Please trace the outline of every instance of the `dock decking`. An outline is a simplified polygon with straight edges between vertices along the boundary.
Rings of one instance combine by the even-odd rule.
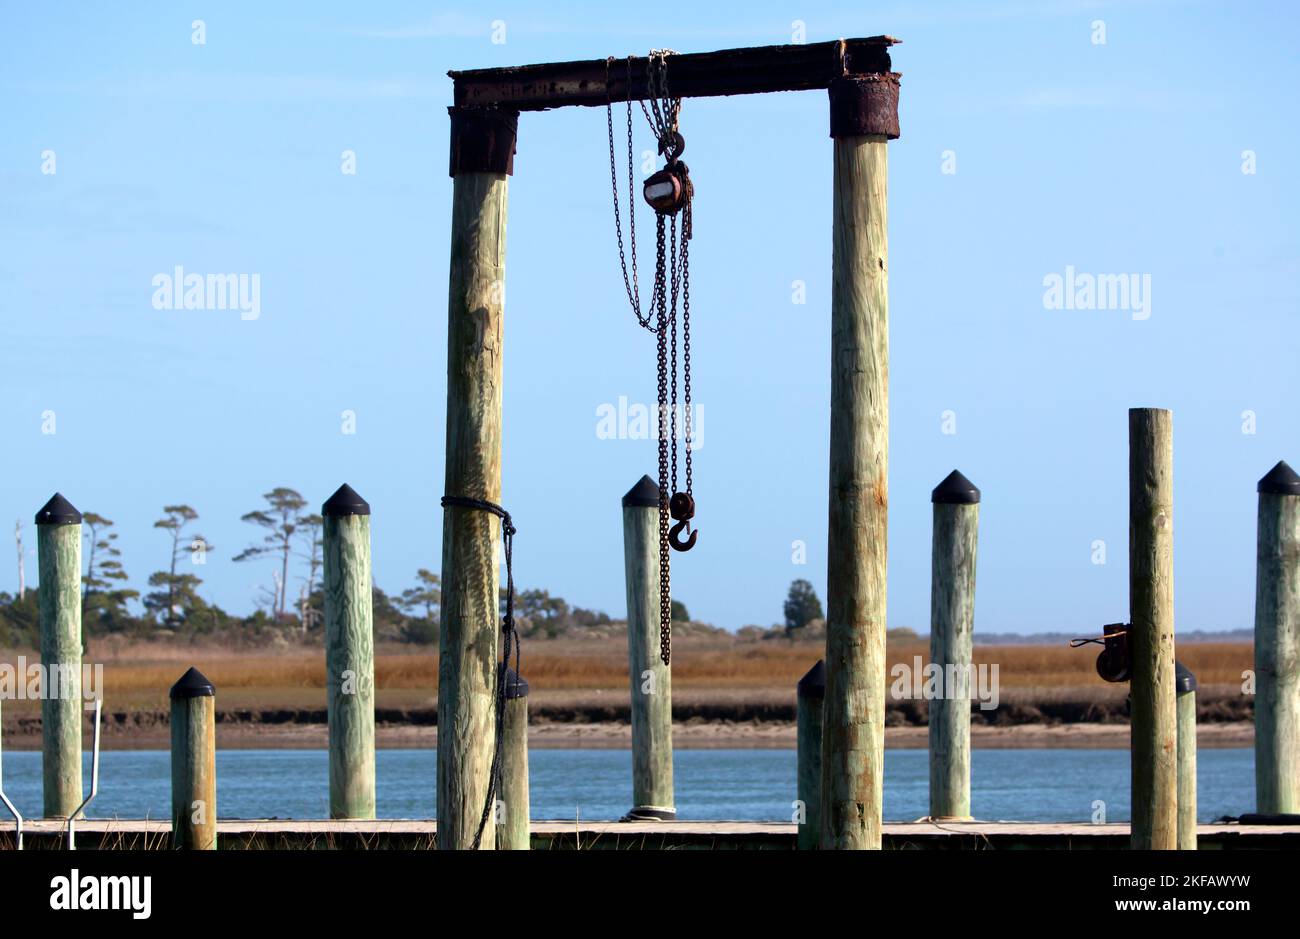
[[[645,850],[668,849],[743,849],[794,850],[796,827],[791,823],[716,821],[631,822],[587,821],[534,821],[531,827],[533,849],[585,849]],[[883,825],[884,849],[961,850],[1050,849],[1069,850],[1123,850],[1129,845],[1129,824],[1055,823],[988,821],[942,823],[921,821]],[[436,823],[431,820],[336,821],[332,820],[219,820],[219,847],[223,849],[429,849],[435,844]],[[170,824],[162,820],[89,820],[76,823],[77,849],[153,850],[169,848]],[[1219,823],[1198,825],[1200,849],[1300,849],[1300,826],[1270,826]],[[24,824],[25,849],[62,849],[65,844],[66,822],[38,820]],[[0,850],[13,848],[13,826],[0,827]]]

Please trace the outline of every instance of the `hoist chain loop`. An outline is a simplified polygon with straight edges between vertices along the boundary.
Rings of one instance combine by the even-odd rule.
[[[632,255],[630,273],[624,243],[617,185],[618,170],[614,140],[610,68],[615,59],[606,59],[607,125],[615,224],[621,270],[629,301],[639,326],[656,333],[658,424],[661,658],[665,665],[670,664],[672,607],[670,569],[671,549],[687,550],[694,545],[697,533],[692,531],[685,541],[678,540],[682,528],[689,528],[694,512],[692,452],[693,442],[689,269],[689,242],[693,234],[692,186],[687,165],[679,160],[686,143],[679,130],[681,99],[671,97],[668,85],[668,56],[674,52],[665,49],[649,52],[646,81],[647,94],[639,105],[680,192],[681,201],[669,210],[656,206],[656,269],[648,308],[642,308],[637,267],[632,122],[632,58],[627,59],[626,88],[629,246]],[[679,425],[684,446],[685,493],[677,491]],[[684,412],[679,414],[678,309],[681,305],[681,389]],[[678,504],[691,506],[684,518],[672,511]],[[670,530],[670,517],[678,521]],[[680,227],[676,213],[682,211]]]

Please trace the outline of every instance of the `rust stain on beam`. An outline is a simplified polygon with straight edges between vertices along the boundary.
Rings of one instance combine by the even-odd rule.
[[[841,76],[891,72],[889,47],[901,41],[893,37],[881,36],[807,44],[754,47],[670,56],[668,76],[670,94],[677,97],[702,97],[822,89]],[[630,89],[628,78],[629,58],[623,57],[610,61],[603,59],[448,72],[454,81],[454,101],[457,107],[496,107],[522,111],[544,110],[564,106],[600,106],[611,100],[643,100],[650,97],[647,86],[648,58],[632,56]]]

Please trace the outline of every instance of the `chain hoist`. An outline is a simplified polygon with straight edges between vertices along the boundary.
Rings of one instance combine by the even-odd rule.
[[[689,246],[692,235],[692,204],[694,189],[687,165],[680,158],[686,143],[678,127],[682,99],[671,97],[668,87],[668,58],[672,50],[653,50],[649,53],[646,80],[648,100],[640,100],[641,109],[658,143],[658,153],[665,158],[665,166],[644,180],[642,197],[656,212],[656,269],[648,308],[642,310],[637,267],[632,130],[632,57],[627,58],[627,127],[628,221],[631,262],[630,276],[624,245],[619,203],[609,71],[613,58],[606,61],[607,123],[615,224],[620,263],[629,302],[640,326],[656,334],[658,422],[661,657],[665,665],[670,663],[672,606],[670,580],[670,548],[684,552],[694,547],[699,532],[691,526],[696,510],[693,496]],[[684,489],[678,489],[678,436],[683,442]],[[680,346],[678,314],[681,308]],[[681,399],[679,408],[679,373],[681,380]]]

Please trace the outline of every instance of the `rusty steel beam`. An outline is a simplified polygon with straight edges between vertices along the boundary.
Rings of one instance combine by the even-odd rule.
[[[668,63],[668,85],[671,96],[685,98],[821,89],[827,89],[834,79],[847,76],[891,72],[889,47],[901,41],[887,35],[809,44],[754,47],[670,56]],[[453,71],[455,106],[463,108],[503,108],[518,111],[535,111],[567,106],[599,106],[612,101],[642,100],[650,97],[647,81],[649,60],[645,57],[626,57],[511,67]]]

